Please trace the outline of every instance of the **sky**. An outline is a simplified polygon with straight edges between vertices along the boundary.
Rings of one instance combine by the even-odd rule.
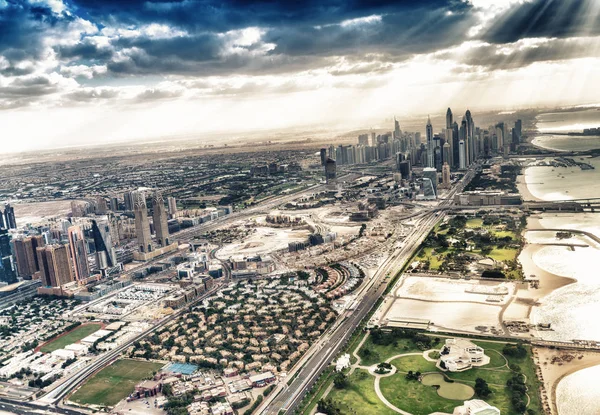
[[[8,152],[118,142],[125,140],[223,133],[316,126],[357,128],[396,115],[400,118],[429,113],[445,114],[445,107],[470,108],[475,114],[477,110],[505,110],[538,106],[561,106],[597,103],[600,75],[600,0],[312,0],[301,2],[234,0],[0,0],[0,151]]]

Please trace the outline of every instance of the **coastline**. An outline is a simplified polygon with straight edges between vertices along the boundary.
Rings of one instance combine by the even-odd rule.
[[[595,366],[600,365],[600,352],[559,350],[539,347],[534,347],[533,352],[534,360],[538,368],[537,374],[542,384],[541,391],[542,403],[550,415],[559,415],[557,404],[556,393],[559,383],[568,376],[584,369]],[[565,356],[569,359],[574,356],[572,360],[566,361]]]
[[[541,383],[539,392],[545,412],[552,415],[558,415],[557,388],[561,381],[567,377],[584,369],[600,365],[600,352],[559,350],[542,347],[533,347],[533,356],[537,369],[536,374]],[[518,290],[518,297],[529,300],[529,310],[527,314],[530,323],[543,323],[531,321],[533,307],[539,307],[543,299],[558,289],[577,282],[575,278],[560,276],[542,269],[534,259],[535,254],[546,245],[527,242],[524,230],[522,235],[525,241],[518,258],[527,279],[533,275],[539,282],[539,289],[529,287]],[[522,174],[517,177],[517,188],[522,197],[523,201],[545,201],[532,193],[527,184],[527,170],[530,166],[523,166]],[[541,216],[533,214],[528,216],[526,229],[536,229],[545,228],[541,223]],[[533,143],[537,132],[530,136],[527,141],[533,147],[545,151],[562,151],[541,146]],[[534,332],[537,338],[541,332]]]
[[[530,168],[530,166],[523,166],[521,174],[517,176],[517,180],[516,182],[517,188],[524,202],[529,201],[545,201],[542,199],[537,197],[531,193],[528,187],[526,177],[526,170]]]

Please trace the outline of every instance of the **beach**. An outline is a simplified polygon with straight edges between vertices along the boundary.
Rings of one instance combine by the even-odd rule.
[[[560,412],[556,403],[557,390],[559,385],[562,380],[575,373],[584,369],[600,365],[600,352],[582,351],[557,350],[546,348],[535,347],[533,350],[534,359],[538,367],[538,376],[543,383],[542,400],[547,412],[553,415],[569,415],[582,412],[574,412],[564,413],[571,410],[567,409]]]

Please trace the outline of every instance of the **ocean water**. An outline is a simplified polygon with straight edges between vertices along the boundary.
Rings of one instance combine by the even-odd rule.
[[[581,161],[592,165],[596,168],[593,170],[582,170],[578,167],[558,167],[536,166],[530,167],[525,170],[525,180],[527,188],[532,195],[539,199],[548,201],[578,199],[585,198],[600,197],[600,157],[596,158],[588,158],[575,157],[575,161]]]
[[[600,108],[596,108],[578,111],[564,112],[559,112],[539,114],[536,118],[537,126],[538,131],[545,133],[552,132],[581,132],[586,128],[593,128],[600,127]],[[552,150],[561,151],[582,151],[600,148],[600,136],[575,136],[553,135],[540,135],[531,140],[534,145]]]
[[[594,366],[576,372],[567,376],[559,382],[556,391],[557,406],[559,415],[595,415],[600,414],[600,390],[595,386],[600,376],[600,366]]]
[[[600,148],[600,136],[576,136],[554,135],[538,135],[532,140],[532,144],[549,150],[560,151],[586,151]]]
[[[539,114],[536,118],[537,128],[540,132],[580,132],[586,128],[591,128],[600,127],[600,108],[592,108],[583,110],[564,112],[556,112]]]
[[[577,248],[573,252],[561,247],[550,246],[539,250],[534,259],[539,267],[554,274],[577,279],[575,283],[562,287],[543,299],[540,306],[532,310],[531,318],[533,322],[551,322],[554,330],[542,334],[546,339],[561,340],[584,339],[600,341],[600,321],[597,317],[600,313],[600,248],[596,243],[587,248]],[[533,167],[526,169],[525,180],[529,192],[540,200],[555,200],[600,197],[600,159],[589,159],[595,170],[583,171],[578,168]],[[600,366],[595,366],[574,373],[564,378],[558,385],[556,393],[559,415],[575,415],[600,414],[600,389],[596,386],[600,375]],[[577,112],[541,114],[538,118],[538,130],[543,131],[580,131],[584,128],[600,127],[600,110],[586,110]],[[558,214],[544,213],[540,223],[547,228],[577,229],[589,231],[600,237],[600,213],[570,214]],[[600,137],[580,137],[549,135],[536,137],[533,144],[555,150],[586,150],[600,147]]]

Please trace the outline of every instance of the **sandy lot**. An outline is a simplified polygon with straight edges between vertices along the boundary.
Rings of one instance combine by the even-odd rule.
[[[43,221],[47,218],[51,218],[59,216],[64,217],[68,215],[71,211],[71,201],[51,201],[47,202],[13,204],[17,225],[22,226],[28,224],[35,224]]]
[[[494,326],[500,329],[499,318],[501,306],[472,303],[458,303],[456,302],[444,303],[407,299],[398,299],[393,303],[385,318],[404,318],[427,319],[439,328],[443,328],[468,332],[477,332],[476,326]]]

